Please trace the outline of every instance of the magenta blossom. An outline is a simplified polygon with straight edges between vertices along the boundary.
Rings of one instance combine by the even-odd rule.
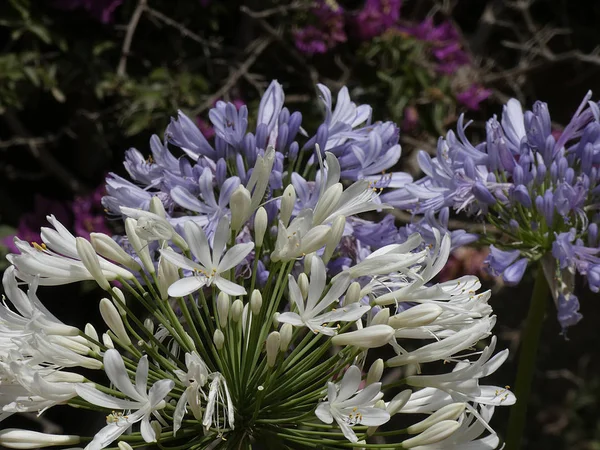
[[[355,21],[356,32],[359,38],[363,40],[367,40],[380,35],[396,24],[400,16],[401,0],[367,0],[362,10],[358,14]]]

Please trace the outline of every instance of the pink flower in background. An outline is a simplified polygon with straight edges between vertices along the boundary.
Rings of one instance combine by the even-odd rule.
[[[487,99],[491,95],[492,91],[489,89],[483,88],[482,86],[474,84],[466,90],[456,95],[457,100],[461,103],[467,107],[472,110],[479,110],[479,106],[481,102]]]
[[[439,282],[451,280],[466,275],[475,275],[482,279],[490,279],[490,276],[486,270],[484,262],[489,252],[488,248],[479,249],[471,247],[460,247],[452,252],[446,264],[439,275]]]
[[[403,120],[401,129],[404,131],[410,131],[416,128],[419,122],[419,116],[418,111],[416,107],[411,105],[404,108]]]
[[[102,185],[91,194],[85,197],[79,197],[74,200],[71,205],[74,220],[72,229],[77,236],[89,238],[91,232],[99,232],[111,235],[111,231],[107,225],[104,215],[104,211],[101,202],[102,197],[105,195],[105,187]]]
[[[52,4],[54,7],[65,10],[69,10],[84,9],[92,16],[101,22],[105,24],[113,22],[113,15],[115,11],[123,2],[123,0],[54,0]]]
[[[356,32],[359,38],[363,40],[367,40],[380,35],[396,24],[400,16],[401,0],[366,0],[362,10],[358,14],[355,21]]]
[[[343,8],[333,1],[320,1],[317,6],[310,10],[310,14],[314,24],[310,24],[298,29],[293,32],[296,47],[302,52],[307,54],[324,53],[338,44],[346,41],[347,39],[344,28],[345,25]]]

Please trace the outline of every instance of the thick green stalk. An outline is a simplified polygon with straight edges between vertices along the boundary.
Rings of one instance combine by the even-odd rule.
[[[541,266],[539,266],[537,273],[524,332],[522,336],[515,387],[515,394],[517,398],[517,403],[511,407],[505,450],[517,450],[521,448],[521,441],[527,418],[527,411],[538,348],[549,292],[549,287]]]

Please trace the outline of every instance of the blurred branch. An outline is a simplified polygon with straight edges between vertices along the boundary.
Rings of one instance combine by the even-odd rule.
[[[43,145],[49,142],[41,142],[39,138],[33,138],[14,112],[10,110],[6,110],[2,116],[10,129],[17,135],[22,137],[14,139],[21,139],[30,152],[33,157],[38,160],[41,166],[50,173],[54,175],[55,179],[76,194],[80,194],[85,191],[85,187],[77,180],[75,176],[59,163],[53,156]]]
[[[264,19],[271,16],[279,14],[286,16],[291,11],[303,10],[307,10],[312,7],[312,3],[300,2],[293,2],[288,5],[283,5],[267,9],[260,11],[254,11],[245,6],[241,6],[240,9],[245,13],[252,18],[257,19]]]
[[[194,41],[202,45],[217,49],[221,48],[219,44],[210,41],[195,33],[186,27],[182,24],[172,19],[161,12],[147,6],[146,8],[146,12],[155,18],[167,25],[178,30],[184,38],[189,38]]]
[[[123,42],[119,64],[117,68],[117,75],[121,77],[126,76],[126,71],[127,61],[129,54],[134,34],[142,14],[146,8],[147,0],[139,0],[138,4],[131,17],[129,24],[128,23],[126,34]]]
[[[200,114],[210,107],[225,94],[230,91],[240,78],[249,71],[249,70],[258,58],[274,39],[268,37],[264,39],[260,38],[251,43],[248,48],[254,47],[246,59],[236,70],[232,72],[221,87],[198,107],[193,112],[194,116]]]

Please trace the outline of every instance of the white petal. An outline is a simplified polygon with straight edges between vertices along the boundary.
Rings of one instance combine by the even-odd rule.
[[[185,236],[188,244],[192,253],[202,265],[208,268],[212,266],[212,262],[208,240],[202,226],[193,221],[189,221],[184,224]]]
[[[85,400],[95,405],[111,409],[135,409],[139,408],[140,404],[139,402],[122,399],[110,396],[98,390],[94,387],[88,384],[77,384],[75,388],[78,395]]]
[[[125,366],[122,358],[118,351],[113,349],[108,349],[104,356],[104,368],[107,375],[120,392],[131,398],[142,402],[146,401],[146,396],[140,395],[133,385],[125,368]]]
[[[333,422],[333,418],[330,412],[330,407],[329,402],[323,402],[325,403],[320,403],[317,407],[315,411],[315,415],[322,421],[325,423],[330,424]]]
[[[358,367],[353,365],[348,368],[343,376],[337,398],[336,403],[346,400],[356,393],[359,387],[361,380],[361,372]]]
[[[148,356],[144,355],[139,361],[136,371],[135,385],[137,392],[141,395],[145,397],[147,393],[147,385],[149,365],[148,360]]]
[[[140,428],[141,434],[145,442],[149,443],[157,441],[156,440],[156,435],[153,428],[152,428],[150,424],[149,418],[150,417],[146,416],[142,419],[140,426]]]
[[[163,379],[158,381],[154,383],[149,392],[149,400],[150,404],[153,408],[164,399],[169,392],[173,389],[175,382],[172,380]]]
[[[229,295],[234,296],[244,295],[247,293],[244,287],[239,285],[220,276],[216,276],[214,281],[218,288]]]
[[[182,255],[175,252],[170,248],[165,249],[161,249],[160,252],[163,257],[178,267],[190,270],[192,271],[195,270],[207,271],[206,267],[204,267],[196,263]]]
[[[237,244],[229,249],[222,259],[218,265],[217,270],[220,274],[221,273],[228,270],[236,266],[244,260],[254,247],[254,243],[250,242],[250,243]]]
[[[172,297],[183,297],[196,291],[206,285],[207,278],[203,277],[195,276],[191,276],[179,280],[172,284],[168,289],[168,294]]]

